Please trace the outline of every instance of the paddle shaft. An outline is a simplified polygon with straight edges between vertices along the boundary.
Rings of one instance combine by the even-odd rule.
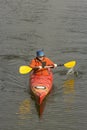
[[[55,68],[52,66],[46,66],[43,68]],[[64,66],[64,64],[61,64],[57,65],[57,67],[62,66]]]

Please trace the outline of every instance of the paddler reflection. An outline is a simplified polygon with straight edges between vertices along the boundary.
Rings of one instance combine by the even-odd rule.
[[[74,102],[74,96],[75,90],[74,86],[75,88],[75,83],[74,79],[68,79],[64,82],[63,86],[64,100],[64,101],[66,105],[67,110],[70,111],[72,108],[72,106]]]

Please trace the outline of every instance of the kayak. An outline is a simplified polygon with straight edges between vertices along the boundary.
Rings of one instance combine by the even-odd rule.
[[[30,78],[30,82],[29,80],[30,88],[30,89],[35,98],[38,105],[41,105],[42,104],[44,100],[50,92],[52,90],[53,82],[53,74],[51,70],[52,69],[47,70],[49,71],[49,75],[37,75],[32,72],[31,71]]]

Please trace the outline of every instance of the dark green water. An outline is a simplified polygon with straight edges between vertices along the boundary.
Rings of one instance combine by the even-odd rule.
[[[61,130],[87,130],[87,105],[86,101],[87,97],[87,1],[85,0],[24,0],[0,0],[0,129],[3,130],[54,130],[52,129]],[[54,84],[52,92],[47,99],[45,107],[43,112],[41,118],[39,118],[36,106],[34,100],[32,100],[29,91],[29,74],[25,75],[20,75],[18,70],[21,65],[28,65],[31,59],[34,58],[36,50],[40,48],[43,48],[47,56],[52,59],[55,63],[59,64],[61,63],[65,63],[72,60],[76,60],[77,64],[75,67],[75,71],[78,72],[78,75],[74,75],[68,76],[66,74],[68,70],[64,67],[60,67],[53,70],[54,74]]]

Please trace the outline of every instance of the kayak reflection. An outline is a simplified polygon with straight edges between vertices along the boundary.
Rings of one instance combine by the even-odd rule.
[[[37,112],[40,119],[41,119],[42,116],[46,105],[46,98],[41,105],[36,104],[38,103],[34,104],[36,105]]]

